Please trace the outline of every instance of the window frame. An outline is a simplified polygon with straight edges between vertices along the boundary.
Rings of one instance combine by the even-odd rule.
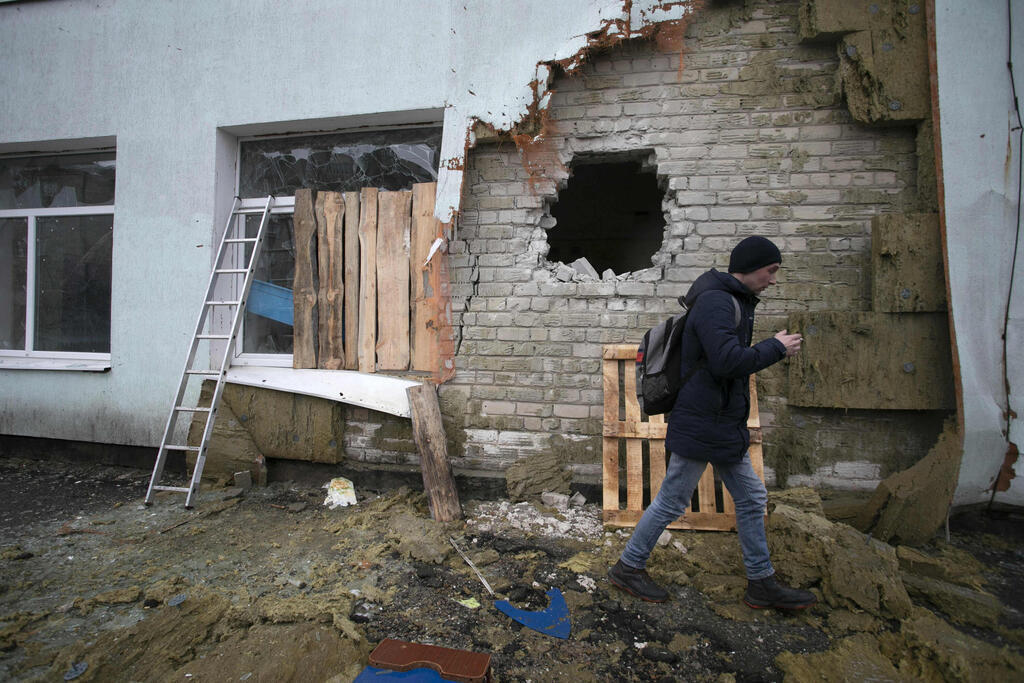
[[[371,133],[424,128],[440,128],[442,137],[439,142],[438,159],[440,165],[444,133],[442,120],[400,123],[378,126],[367,126],[303,132],[291,132],[283,134],[256,134],[237,138],[235,146],[235,161],[234,196],[239,198],[238,209],[263,210],[267,197],[241,198],[240,193],[242,166],[242,144],[267,139],[281,138],[281,139],[352,133]],[[230,364],[234,366],[293,367],[293,353],[279,353],[275,354],[244,352],[244,316],[234,345]],[[271,214],[294,215],[294,195],[275,197]],[[230,315],[218,312],[220,318],[216,322],[223,327],[230,327]],[[236,264],[231,267],[243,267],[245,264]]]
[[[0,210],[0,219],[26,219],[26,293],[25,348],[20,350],[14,349],[0,349],[0,369],[59,370],[71,370],[99,372],[108,371],[111,367],[111,353],[39,351],[34,349],[36,301],[35,290],[37,269],[36,262],[36,223],[38,218],[69,216],[104,215],[115,216],[115,204],[85,206]],[[74,152],[78,154],[90,152]]]

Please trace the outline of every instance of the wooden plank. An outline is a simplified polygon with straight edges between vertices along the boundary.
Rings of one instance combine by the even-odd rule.
[[[619,360],[635,360],[638,344],[609,344],[603,346],[602,353],[602,358],[606,360],[616,359]]]
[[[411,191],[382,191],[378,196],[377,275],[378,308],[377,315],[377,366],[379,370],[392,371],[408,370],[410,353],[409,340],[410,318],[409,291],[410,264],[409,239],[412,195]]]
[[[344,197],[345,214],[344,222],[344,368],[350,370],[356,370],[358,366],[359,308],[360,297],[359,278],[359,206],[360,192],[345,192]]]
[[[643,510],[643,468],[642,445],[639,439],[626,439],[626,461],[627,493],[626,508],[633,510]]]
[[[735,530],[735,517],[724,515],[720,513],[687,513],[685,516],[669,524],[667,529],[704,530],[728,531]],[[642,511],[630,510],[612,510],[604,509],[603,514],[603,521],[606,525],[627,527],[637,525],[642,515]]]
[[[410,295],[411,311],[410,344],[411,368],[416,371],[433,372],[437,369],[440,355],[439,332],[436,325],[431,323],[432,313],[430,302],[429,272],[425,264],[433,242],[441,233],[441,224],[434,216],[436,183],[419,183],[413,185],[412,216],[410,243]]]
[[[615,438],[603,438],[603,490],[602,501],[604,510],[619,510],[619,440]]]
[[[666,423],[646,422],[631,422],[617,420],[615,422],[603,424],[603,436],[612,437],[654,439],[665,439],[667,427]]]
[[[320,285],[318,295],[318,306],[320,323],[318,368],[336,370],[342,368],[344,363],[343,303],[344,299],[344,227],[343,220],[345,209],[343,195],[337,192],[319,192],[316,201],[316,209],[318,236],[318,252]]]
[[[375,348],[376,344],[376,335],[377,287],[376,283],[377,227],[377,206],[378,190],[374,188],[362,188],[360,198],[360,217],[358,235],[360,250],[360,292],[358,336],[358,369],[362,372],[375,372],[376,366]]]
[[[619,438],[603,438],[603,505],[605,509],[619,510]],[[604,360],[602,380],[603,384],[604,418],[606,425],[609,420],[618,421],[618,360]]]
[[[421,464],[424,487],[427,494],[432,517],[436,522],[447,522],[462,519],[462,512],[447,452],[445,435],[435,387],[429,383],[407,388],[409,398],[414,439],[421,456]]]
[[[293,368],[316,368],[318,349],[317,271],[316,264],[316,228],[314,203],[312,190],[302,188],[295,191],[294,225],[296,264],[293,285]]]

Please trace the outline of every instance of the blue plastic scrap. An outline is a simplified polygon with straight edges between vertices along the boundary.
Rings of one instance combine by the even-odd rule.
[[[383,681],[401,681],[405,683],[435,683],[440,682],[445,683],[451,680],[442,678],[438,672],[428,667],[417,668],[400,672],[367,665],[360,674],[354,679],[352,683],[367,683]]]
[[[538,611],[529,611],[515,608],[506,600],[495,601],[494,605],[498,610],[527,627],[544,634],[567,640],[571,631],[570,617],[568,607],[562,592],[557,588],[551,588],[546,593],[550,600],[550,604],[546,609]]]

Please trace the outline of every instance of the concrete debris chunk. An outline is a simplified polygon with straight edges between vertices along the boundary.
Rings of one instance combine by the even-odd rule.
[[[250,471],[247,470],[243,471],[235,472],[233,476],[234,481],[234,485],[244,490],[247,490],[251,488],[253,483],[252,479],[252,475]]]
[[[574,269],[564,264],[558,264],[554,273],[556,279],[565,282],[571,281],[576,273]]]
[[[586,504],[586,498],[581,492],[577,491],[569,498],[569,504],[574,507],[578,507],[582,506]]]
[[[616,274],[613,270],[609,268],[604,271],[601,278],[604,281],[616,281]]]
[[[667,546],[672,540],[672,534],[667,529],[662,532],[657,542],[657,545],[662,546]]]
[[[585,276],[590,277],[596,280],[601,278],[596,270],[585,257],[582,257],[568,265],[579,273]]]
[[[563,509],[567,508],[569,503],[569,496],[565,494],[547,491],[541,494],[541,500],[544,504],[554,508]]]

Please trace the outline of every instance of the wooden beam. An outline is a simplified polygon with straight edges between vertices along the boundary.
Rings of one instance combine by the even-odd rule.
[[[408,369],[410,352],[409,341],[410,320],[409,294],[410,256],[409,246],[410,216],[412,196],[411,191],[385,191],[378,194],[377,284],[378,298],[377,366],[380,371],[403,371]]]
[[[432,517],[435,521],[444,522],[461,519],[462,513],[458,495],[447,454],[446,438],[444,431],[435,387],[431,384],[424,384],[407,388],[409,399],[414,439],[421,456],[421,467],[425,490],[427,494]]]
[[[377,208],[378,190],[374,188],[362,188],[360,199],[360,217],[358,235],[360,250],[360,292],[358,336],[358,369],[362,372],[375,372],[376,366],[375,350],[376,340],[376,320],[377,300],[376,277]]]
[[[343,196],[337,192],[319,192],[316,201],[319,273],[318,307],[320,322],[318,368],[336,370],[342,368],[344,361],[343,330],[344,265],[343,252],[343,218],[345,210]]]
[[[440,354],[439,331],[437,325],[431,323],[432,315],[430,304],[429,272],[426,263],[431,246],[436,238],[440,236],[441,224],[434,216],[436,183],[420,183],[413,186],[410,267],[410,298],[411,304],[410,355],[411,368],[416,371],[433,372],[438,368]]]
[[[317,270],[315,266],[317,262],[316,226],[312,190],[302,188],[295,191],[294,226],[296,263],[293,284],[293,368],[317,368],[318,311],[317,306]]]
[[[359,310],[360,303],[359,268],[360,259],[359,242],[360,192],[344,192],[344,205],[345,209],[344,228],[344,369],[356,370],[358,366]]]

